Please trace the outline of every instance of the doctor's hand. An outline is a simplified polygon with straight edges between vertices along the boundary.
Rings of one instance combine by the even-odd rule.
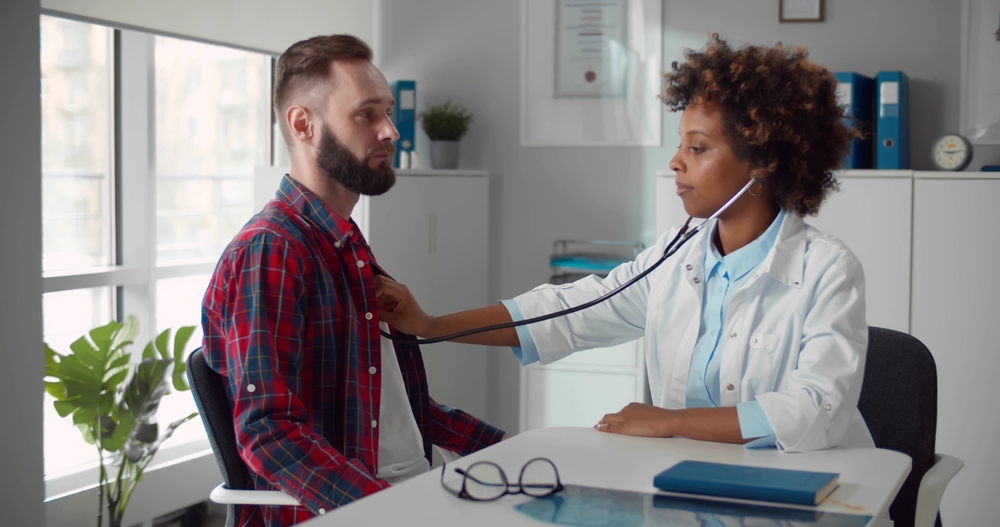
[[[674,411],[661,408],[651,405],[633,402],[629,404],[619,412],[605,415],[594,428],[600,431],[627,435],[649,437],[669,437],[674,435],[671,431],[671,422],[674,417]]]
[[[381,275],[374,278],[376,299],[380,320],[385,322],[405,333],[417,336],[424,336],[433,318],[424,312],[406,286]]]

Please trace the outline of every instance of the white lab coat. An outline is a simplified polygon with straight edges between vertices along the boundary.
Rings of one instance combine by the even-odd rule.
[[[865,316],[864,279],[861,263],[841,241],[806,225],[798,215],[788,213],[772,248],[753,275],[732,297],[726,309],[721,352],[720,384],[721,406],[734,406],[739,402],[759,400],[774,429],[778,448],[795,453],[838,446],[875,447],[857,407],[863,376],[868,334]],[[575,314],[528,326],[542,364],[551,363],[579,350],[615,345],[645,336],[645,357],[653,403],[666,409],[685,408],[688,374],[699,329],[702,304],[706,239],[715,227],[711,223],[650,275],[608,301]],[[655,263],[678,230],[673,228],[633,261],[619,266],[603,279],[592,276],[561,286],[543,285],[514,299],[526,319],[584,303],[614,289]]]

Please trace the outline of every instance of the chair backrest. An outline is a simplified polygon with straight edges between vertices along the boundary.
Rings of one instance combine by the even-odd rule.
[[[929,350],[917,339],[904,332],[870,326],[866,365],[858,408],[866,422],[877,447],[896,450],[912,457],[912,469],[890,508],[890,514],[896,527],[913,526],[919,484],[925,473],[934,463],[937,413],[937,379],[935,362]]]
[[[210,443],[227,488],[237,490],[248,489],[250,485],[250,476],[245,464],[239,454],[236,441],[232,410],[222,376],[208,366],[202,350],[198,348],[192,352],[187,361],[187,373],[191,390],[205,427]],[[228,509],[227,526],[234,525],[240,514],[242,506],[229,504]]]

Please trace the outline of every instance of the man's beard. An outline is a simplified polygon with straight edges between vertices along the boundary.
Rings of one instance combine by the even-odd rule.
[[[321,139],[317,156],[317,164],[330,178],[338,182],[349,191],[368,196],[377,196],[383,194],[393,187],[396,181],[396,176],[389,162],[395,149],[393,143],[383,143],[370,151],[364,159],[359,161],[334,135],[325,123],[322,129],[323,136]],[[374,169],[370,168],[369,163],[373,156],[381,154],[389,154],[389,158]]]

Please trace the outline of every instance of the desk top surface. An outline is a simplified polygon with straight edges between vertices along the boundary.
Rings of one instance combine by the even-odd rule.
[[[742,446],[674,438],[643,438],[604,433],[587,428],[547,428],[528,431],[448,465],[446,479],[458,478],[451,467],[464,468],[477,461],[487,460],[499,464],[513,481],[526,461],[536,457],[547,457],[555,463],[563,483],[649,493],[661,493],[651,484],[655,475],[676,463],[686,459],[756,466],[840,473],[840,487],[817,508],[781,505],[785,507],[881,517],[909,473],[911,462],[909,457],[897,452],[879,449],[834,449],[802,454],[787,454],[772,450],[748,450]],[[474,502],[457,498],[440,486],[440,467],[307,522],[310,527],[329,525],[391,525],[420,524],[429,519],[437,526],[464,525],[542,525],[512,508],[530,499],[519,496],[507,496],[493,502]]]

